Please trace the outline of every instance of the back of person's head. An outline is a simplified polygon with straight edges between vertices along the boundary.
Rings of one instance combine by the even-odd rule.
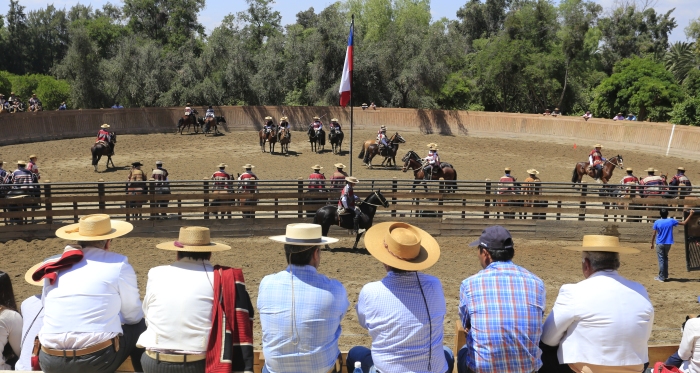
[[[668,217],[668,210],[664,208],[660,210],[659,213],[662,219],[663,217],[664,219]]]
[[[108,240],[101,240],[97,241],[78,241],[77,244],[83,248],[88,247],[93,247],[101,249],[103,249],[106,247]]]
[[[204,261],[207,260],[207,261],[211,259],[211,252],[197,252],[181,251],[177,251],[177,260],[185,259],[186,258],[197,261],[198,260]]]
[[[304,247],[308,249],[301,251],[299,251],[301,247],[297,245],[284,244],[285,255],[288,264],[292,265],[301,266],[309,265],[316,251],[320,249],[319,245]]]
[[[606,252],[584,251],[584,257],[589,260],[591,268],[593,272],[597,272],[603,270],[617,270],[620,266],[619,253],[615,252]]]
[[[6,272],[0,271],[0,311],[5,309],[9,309],[17,311],[17,308],[14,293],[10,276]]]
[[[475,241],[470,244],[470,246],[477,246],[481,250],[486,250],[489,254],[493,262],[503,262],[512,260],[514,256],[514,244],[510,232],[501,226],[495,225],[497,226],[490,226],[483,230],[482,235]]]

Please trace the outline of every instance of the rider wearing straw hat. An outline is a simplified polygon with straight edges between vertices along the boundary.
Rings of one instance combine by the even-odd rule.
[[[7,171],[3,168],[4,162],[2,161],[0,161],[0,184],[1,184],[5,183],[5,179],[6,179],[8,175]]]
[[[355,177],[350,176],[345,178],[346,184],[341,193],[338,203],[338,215],[347,214],[354,214],[354,230],[356,233],[359,229],[359,223],[362,213],[359,207],[354,204],[359,201],[359,197],[354,194],[354,185],[360,181]]]
[[[229,371],[251,371],[253,367],[253,321],[254,310],[245,285],[242,270],[214,265],[210,261],[212,253],[230,250],[231,246],[211,241],[209,227],[181,227],[177,240],[160,243],[156,247],[162,250],[175,251],[175,261],[168,265],[151,268],[148,274],[148,282],[144,302],[144,313],[148,321],[148,329],[139,337],[137,345],[147,350],[140,359],[145,373],[160,372],[167,365],[167,371],[174,373],[205,372],[207,355],[220,339],[209,340],[220,328],[221,309],[218,300],[222,298],[222,305],[236,305],[232,310],[222,307],[232,328],[233,349],[231,360],[233,365]],[[217,311],[213,319],[213,305]]]
[[[440,247],[432,236],[418,227],[403,222],[386,222],[375,225],[366,232],[364,242],[369,253],[382,264],[387,274],[382,280],[366,284],[360,292],[356,306],[359,325],[368,330],[372,340],[371,350],[361,345],[349,350],[347,361],[348,371],[352,371],[356,362],[360,362],[364,371],[399,372],[422,372],[443,373],[452,371],[454,359],[450,350],[443,346],[443,324],[446,313],[446,302],[440,280],[433,276],[420,272],[433,266],[440,257]]]
[[[382,125],[381,125],[377,135],[376,143],[379,145],[379,152],[381,152],[387,145],[388,147],[388,140],[386,134],[386,126]]]
[[[271,116],[267,116],[263,119],[265,119],[264,129],[264,133],[266,134],[271,132],[271,131],[275,129],[275,127],[273,119]]]
[[[595,144],[593,149],[589,154],[589,168],[597,170],[595,180],[599,182],[602,177],[602,167],[606,159],[603,157],[601,152],[602,146],[601,144]]]
[[[320,171],[323,167],[317,164],[312,167],[313,172],[309,176],[309,192],[319,192],[325,190],[325,179],[326,181],[325,175],[320,173]]]
[[[33,280],[45,279],[43,292],[44,312],[44,324],[39,334],[39,339],[42,345],[39,359],[43,372],[96,372],[96,366],[101,367],[101,371],[114,372],[134,351],[137,338],[146,329],[138,289],[136,275],[127,258],[110,250],[112,239],[128,234],[134,228],[130,223],[111,219],[105,214],[83,216],[78,223],[59,228],[56,232],[56,237],[77,242],[77,245],[67,245],[60,259],[40,267],[32,275]],[[135,370],[142,371],[138,361],[133,361]]]
[[[324,373],[329,372],[341,373],[341,357],[338,345],[338,340],[342,332],[340,324],[349,306],[346,290],[339,281],[329,278],[318,271],[321,261],[321,247],[339,240],[322,236],[322,226],[314,224],[299,223],[286,225],[286,234],[269,238],[283,244],[287,266],[284,270],[264,277],[260,283],[257,302],[263,334],[262,341],[265,365],[261,371],[270,373],[293,372]]]
[[[226,190],[231,189],[231,185],[226,181],[232,180],[232,176],[224,170],[228,166],[222,162],[217,167],[220,169],[212,175],[210,179],[215,181],[212,189],[219,190]]]
[[[245,169],[245,172],[238,177],[238,180],[242,182],[239,188],[243,190],[254,191],[258,188],[254,181],[259,180],[257,176],[251,171],[255,166],[247,164],[242,167]]]
[[[36,154],[31,154],[29,157],[30,161],[28,163],[26,167],[29,171],[36,175],[36,179],[38,180],[40,179],[40,175],[39,170],[37,166],[37,162],[38,158]]]
[[[662,188],[665,184],[665,182],[661,176],[654,175],[658,171],[653,168],[649,168],[645,171],[649,174],[640,181],[640,185],[644,185],[644,195],[657,195],[662,194]]]
[[[431,180],[433,172],[439,171],[440,167],[440,161],[438,153],[438,148],[436,143],[428,143],[429,152],[426,158],[424,158],[425,164],[423,171],[424,171],[424,180]]]
[[[345,180],[349,175],[343,170],[346,166],[341,163],[337,163],[333,165],[336,169],[331,178],[331,183],[334,189],[338,191],[343,188],[345,184]]]
[[[670,188],[670,194],[675,196],[679,194],[681,198],[690,193],[692,189],[692,184],[688,177],[685,174],[685,167],[677,167],[677,174],[673,176],[668,185],[674,188]]]
[[[330,129],[335,129],[336,132],[341,133],[342,131],[341,125],[338,123],[338,119],[336,118],[332,118],[330,124]]]
[[[558,346],[558,364],[567,364],[575,372],[641,372],[648,361],[648,341],[653,327],[654,309],[646,290],[643,285],[625,278],[617,272],[620,265],[620,255],[640,253],[639,249],[621,246],[618,237],[599,235],[585,235],[581,246],[564,247],[564,249],[582,252],[582,271],[585,279],[575,284],[566,284],[562,286],[551,312],[544,323],[541,341],[548,346]]]
[[[35,174],[26,169],[26,162],[21,160],[17,161],[17,169],[11,173],[8,173],[5,180],[5,184],[12,184],[12,189],[33,189],[29,184],[38,183],[38,179],[37,179]]]
[[[498,194],[514,194],[514,184],[516,180],[511,174],[511,168],[507,166],[504,170],[505,174],[499,179],[499,183]]]
[[[284,116],[280,118],[280,120],[278,128],[278,136],[282,136],[279,130],[284,129],[286,137],[291,140],[291,136],[290,125],[288,121],[288,116]],[[281,140],[281,137],[278,139]]]

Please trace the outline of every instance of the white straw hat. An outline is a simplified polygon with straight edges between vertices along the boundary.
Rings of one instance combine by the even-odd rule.
[[[64,239],[80,241],[97,241],[110,239],[122,236],[129,233],[133,230],[133,225],[128,222],[110,219],[110,216],[105,214],[94,214],[81,217],[78,223],[68,225],[57,229],[55,233],[57,237]]]
[[[307,246],[334,243],[338,241],[338,239],[329,237],[322,236],[322,229],[321,225],[305,223],[295,223],[286,225],[286,235],[271,236],[270,239],[279,242],[292,245],[302,245]]]
[[[159,249],[175,251],[202,252],[214,252],[230,250],[230,246],[218,243],[211,242],[210,235],[210,229],[206,227],[193,226],[191,227],[181,227],[177,241],[170,241],[161,243],[155,246]]]

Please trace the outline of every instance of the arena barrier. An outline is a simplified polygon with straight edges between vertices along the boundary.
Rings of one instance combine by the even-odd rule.
[[[511,191],[500,191],[498,182],[487,181],[434,181],[416,186],[413,180],[384,179],[364,181],[354,189],[361,198],[379,190],[389,203],[389,208],[378,207],[377,220],[399,219],[414,222],[435,235],[478,235],[486,224],[503,224],[520,236],[547,239],[579,240],[582,234],[607,234],[619,236],[626,241],[647,241],[649,226],[658,216],[658,208],[667,208],[678,217],[684,208],[699,206],[698,192],[691,192],[682,199],[640,198],[641,190],[619,191],[615,185],[555,183],[535,183],[530,186],[517,186]],[[228,236],[244,236],[267,235],[274,230],[283,230],[286,223],[307,219],[311,221],[317,209],[327,204],[336,205],[341,187],[333,188],[328,180],[325,192],[310,191],[309,180],[256,181],[254,191],[242,189],[239,181],[227,181],[224,186],[209,180],[169,182],[169,195],[156,188],[156,182],[147,182],[144,194],[128,195],[125,182],[68,183],[36,183],[36,194],[23,197],[0,199],[0,206],[3,210],[0,228],[0,241],[15,239],[37,239],[53,237],[55,229],[62,225],[75,222],[83,215],[101,213],[132,222],[136,225],[135,234],[149,235],[177,230],[183,223],[205,225]]]
[[[604,119],[593,119],[586,121],[578,117],[556,117],[527,114],[415,109],[384,108],[363,110],[357,107],[354,111],[354,129],[375,129],[384,124],[391,130],[452,135],[473,135],[487,137],[517,138],[549,142],[572,143],[588,146],[604,141],[609,148],[642,150],[651,153],[678,156],[686,158],[700,159],[700,128],[662,123],[615,121]],[[67,138],[94,137],[101,123],[109,123],[117,134],[175,133],[177,120],[184,114],[182,107],[168,108],[155,107],[149,108],[76,110],[10,114],[0,114],[0,145],[4,145]],[[320,116],[325,123],[336,116],[347,132],[349,121],[349,108],[336,107],[242,106],[216,106],[216,113],[226,118],[225,132],[261,130],[264,116],[270,115],[276,120],[282,116],[288,116],[293,130],[304,131],[314,116]],[[197,107],[200,117],[205,113],[206,107]]]

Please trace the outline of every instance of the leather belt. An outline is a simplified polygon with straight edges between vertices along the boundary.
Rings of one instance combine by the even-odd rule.
[[[147,350],[145,353],[150,357],[158,361],[170,362],[175,363],[184,363],[200,361],[206,359],[206,354],[187,355],[185,354],[166,354]]]
[[[67,357],[75,357],[87,355],[103,350],[113,345],[115,346],[115,351],[119,351],[119,336],[105,341],[82,349],[65,350],[51,349],[41,345],[41,350],[45,353],[52,356]]]

